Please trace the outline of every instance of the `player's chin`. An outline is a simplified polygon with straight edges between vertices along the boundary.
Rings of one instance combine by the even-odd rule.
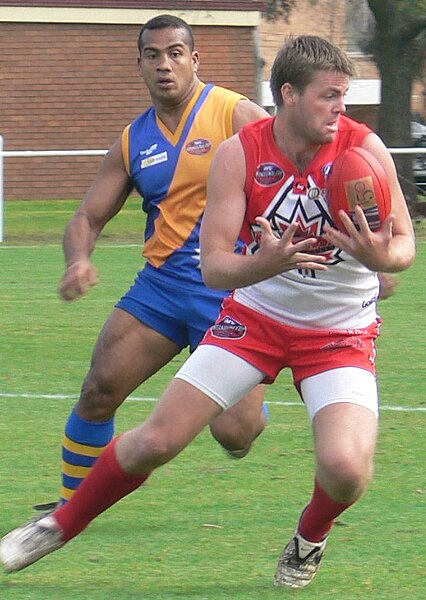
[[[312,138],[312,142],[317,145],[320,146],[325,145],[331,143],[335,140],[336,136],[336,132],[332,131],[328,129],[320,129],[322,130],[317,130],[316,134]]]
[[[161,83],[156,84],[155,89],[155,93],[154,95],[158,97],[163,97],[167,98],[174,97],[179,95],[179,91],[176,89],[176,85],[172,82],[168,82],[168,83],[161,84]]]
[[[321,144],[328,144],[334,142],[335,139],[337,134],[337,131],[334,131],[328,130],[322,135],[322,139]]]

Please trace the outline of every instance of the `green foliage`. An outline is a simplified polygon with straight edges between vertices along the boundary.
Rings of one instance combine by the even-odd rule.
[[[297,7],[297,0],[263,0],[264,7],[263,14],[267,21],[272,21],[280,18],[287,22],[288,22],[291,12],[291,11]],[[313,6],[317,4],[319,0],[308,0],[309,4]]]
[[[297,3],[297,0],[265,0],[264,4],[265,6],[264,13],[264,17],[269,21],[273,21],[277,19],[282,19],[287,22],[289,18],[291,12]]]
[[[372,11],[378,14],[384,15],[384,13],[394,13],[395,17],[399,20],[400,27],[402,28],[416,21],[424,21],[426,17],[426,4],[425,0],[384,0],[367,0],[368,3]]]
[[[367,0],[369,6],[375,19],[376,26],[366,48],[374,54],[379,65],[383,59],[382,52],[393,51],[389,47],[389,41],[394,47],[394,52],[405,52],[409,57],[414,77],[420,77],[423,73],[426,55],[426,0],[388,0],[384,2],[380,0]]]

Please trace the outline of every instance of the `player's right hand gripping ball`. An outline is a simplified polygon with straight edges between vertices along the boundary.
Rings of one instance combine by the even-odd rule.
[[[391,211],[391,194],[386,174],[383,168],[376,158],[368,151],[360,147],[353,147],[340,154],[332,164],[327,183],[327,194],[329,210],[335,226],[339,231],[347,232],[338,214],[339,209],[345,211],[357,226],[354,210],[356,205],[360,205],[363,210],[370,228],[373,232],[379,230],[384,220]]]

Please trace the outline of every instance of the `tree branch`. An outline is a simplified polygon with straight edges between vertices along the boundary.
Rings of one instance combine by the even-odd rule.
[[[425,17],[421,17],[408,23],[401,28],[400,34],[403,41],[406,42],[413,40],[426,29],[426,15]]]

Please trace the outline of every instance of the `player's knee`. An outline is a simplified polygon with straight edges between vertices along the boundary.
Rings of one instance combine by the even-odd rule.
[[[220,445],[224,447],[227,450],[237,450],[245,448],[252,442],[251,436],[247,435],[247,431],[241,430],[237,431],[225,428],[220,427],[216,427],[211,426],[210,428],[212,435]]]
[[[349,496],[358,497],[363,493],[372,478],[374,468],[372,459],[368,456],[355,456],[351,454],[336,454],[338,455],[329,456],[328,459],[322,461],[321,468],[327,475],[327,479],[332,480],[335,488],[340,490]]]
[[[77,411],[81,417],[90,421],[105,421],[111,419],[123,400],[118,393],[113,381],[108,376],[104,377],[90,371],[83,384],[79,400],[77,404]]]
[[[262,432],[266,424],[266,419],[263,414],[259,414],[253,415],[253,419],[235,419],[225,413],[210,425],[210,430],[214,438],[228,451],[238,450],[242,450],[250,447],[253,442]]]
[[[133,444],[134,460],[135,464],[142,463],[147,470],[152,470],[166,463],[179,453],[180,448],[166,432],[155,427],[144,424]]]

